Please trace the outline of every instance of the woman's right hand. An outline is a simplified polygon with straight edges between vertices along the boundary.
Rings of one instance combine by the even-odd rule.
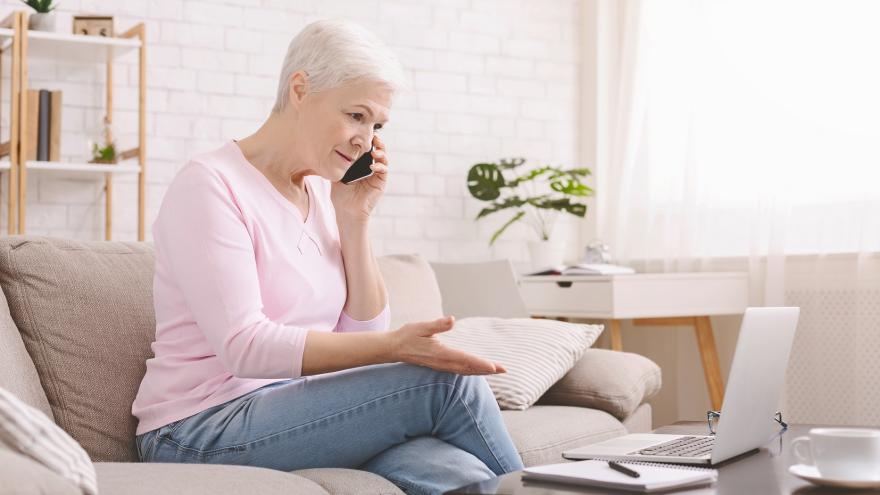
[[[392,343],[394,360],[427,367],[437,370],[464,375],[474,375],[504,373],[506,369],[500,364],[481,358],[466,352],[449,347],[442,343],[436,335],[452,329],[454,325],[454,317],[448,316],[432,321],[409,323],[396,330],[390,332]]]

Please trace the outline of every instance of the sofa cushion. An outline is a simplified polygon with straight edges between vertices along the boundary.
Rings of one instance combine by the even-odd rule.
[[[543,406],[537,405],[523,411],[502,411],[502,417],[522,459],[525,466],[531,466],[563,462],[562,451],[616,437],[626,433],[624,426],[611,415],[603,411],[578,407],[558,406]]]
[[[25,404],[5,389],[0,388],[0,443],[21,454],[29,457],[40,463],[53,472],[75,484],[87,495],[97,495],[96,477],[94,466],[82,447],[43,413]]]
[[[142,463],[113,463],[101,462],[95,464],[97,470],[100,495],[176,495],[180,494],[195,495],[253,494],[268,495],[327,495],[328,492],[315,483],[303,477],[281,471],[246,466],[194,464]]]
[[[131,405],[144,372],[155,330],[152,288],[154,257],[152,248],[144,243],[87,242],[29,236],[0,238],[0,284],[7,297],[12,316],[21,332],[22,339],[35,365],[57,423],[84,447],[94,460],[137,460],[134,440],[136,421],[131,414]]]
[[[417,255],[391,255],[379,257],[377,261],[388,291],[390,309],[391,313],[391,328],[395,329],[409,322],[434,320],[443,316],[442,304],[440,292],[434,273],[429,264],[421,257]]]
[[[628,417],[638,406],[658,393],[662,383],[660,368],[650,359],[637,354],[601,349],[588,349],[575,366],[544,395],[539,402],[543,404],[556,404],[594,408],[606,411],[621,419]]]
[[[450,346],[502,364],[507,369],[506,373],[486,376],[487,381],[494,393],[501,409],[523,410],[532,405],[579,360],[584,351],[594,343],[603,330],[601,325],[576,324],[550,320],[519,318],[494,318],[472,317],[459,320],[452,330],[437,335],[442,342]]]
[[[381,476],[365,471],[335,468],[320,468],[294,471],[296,475],[311,480],[333,495],[403,495],[402,491],[395,485]]]
[[[9,309],[5,295],[0,291],[0,387],[4,388],[30,406],[35,408],[54,420],[52,412],[40,382],[35,366],[22,341],[18,328],[9,313]]]

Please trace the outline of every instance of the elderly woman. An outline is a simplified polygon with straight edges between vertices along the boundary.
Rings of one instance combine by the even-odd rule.
[[[307,468],[338,467],[365,469],[387,478],[409,493],[433,493],[519,469],[523,466],[503,423],[492,393],[479,375],[505,371],[497,364],[442,345],[435,335],[453,328],[453,317],[411,323],[390,331],[386,288],[369,245],[369,219],[384,190],[390,162],[385,146],[375,133],[386,123],[395,91],[402,86],[402,70],[389,50],[364,28],[337,20],[312,23],[291,41],[282,69],[276,103],[267,121],[252,135],[191,159],[170,185],[153,229],[157,260],[153,292],[157,325],[153,353],[132,409],[139,421],[137,447],[143,461],[252,465],[288,471]],[[373,147],[372,177],[346,185],[339,181],[353,162]]]

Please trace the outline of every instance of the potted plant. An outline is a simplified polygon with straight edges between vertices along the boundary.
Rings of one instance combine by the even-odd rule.
[[[497,163],[477,163],[470,168],[467,178],[468,189],[473,198],[490,203],[477,214],[477,220],[504,210],[513,210],[514,214],[493,234],[489,242],[491,246],[507,228],[519,221],[525,221],[535,233],[539,240],[529,243],[533,264],[537,267],[561,264],[564,253],[564,246],[550,244],[552,228],[559,213],[566,213],[583,218],[587,210],[587,205],[576,200],[593,195],[594,191],[581,181],[592,173],[587,167],[564,169],[549,165],[534,167],[524,167],[526,160],[522,158],[502,159]]]
[[[43,31],[55,31],[56,17],[53,11],[55,8],[54,0],[22,0],[23,3],[34,9],[36,13],[29,15],[28,27],[32,30]]]
[[[108,143],[102,146],[95,142],[96,143],[92,143],[92,159],[89,163],[114,164],[118,162],[115,144],[112,142]]]
[[[119,158],[117,152],[111,124],[106,116],[103,120],[103,129],[102,134],[103,144],[99,144],[98,140],[93,141],[89,139],[88,143],[91,154],[91,159],[88,163],[116,164]]]

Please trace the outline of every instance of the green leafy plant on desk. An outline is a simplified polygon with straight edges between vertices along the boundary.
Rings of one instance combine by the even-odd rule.
[[[56,6],[53,4],[55,0],[22,0],[22,2],[32,8],[38,13],[48,13],[53,10]]]
[[[497,163],[477,163],[470,168],[467,177],[468,190],[475,199],[490,203],[477,214],[477,220],[498,212],[511,209],[516,213],[491,236],[491,246],[507,228],[519,221],[526,221],[536,234],[540,240],[547,241],[558,213],[566,213],[583,218],[587,211],[587,205],[576,200],[594,195],[593,190],[582,182],[592,173],[587,167],[565,169],[549,165],[529,168],[525,165],[525,158],[500,159]]]

